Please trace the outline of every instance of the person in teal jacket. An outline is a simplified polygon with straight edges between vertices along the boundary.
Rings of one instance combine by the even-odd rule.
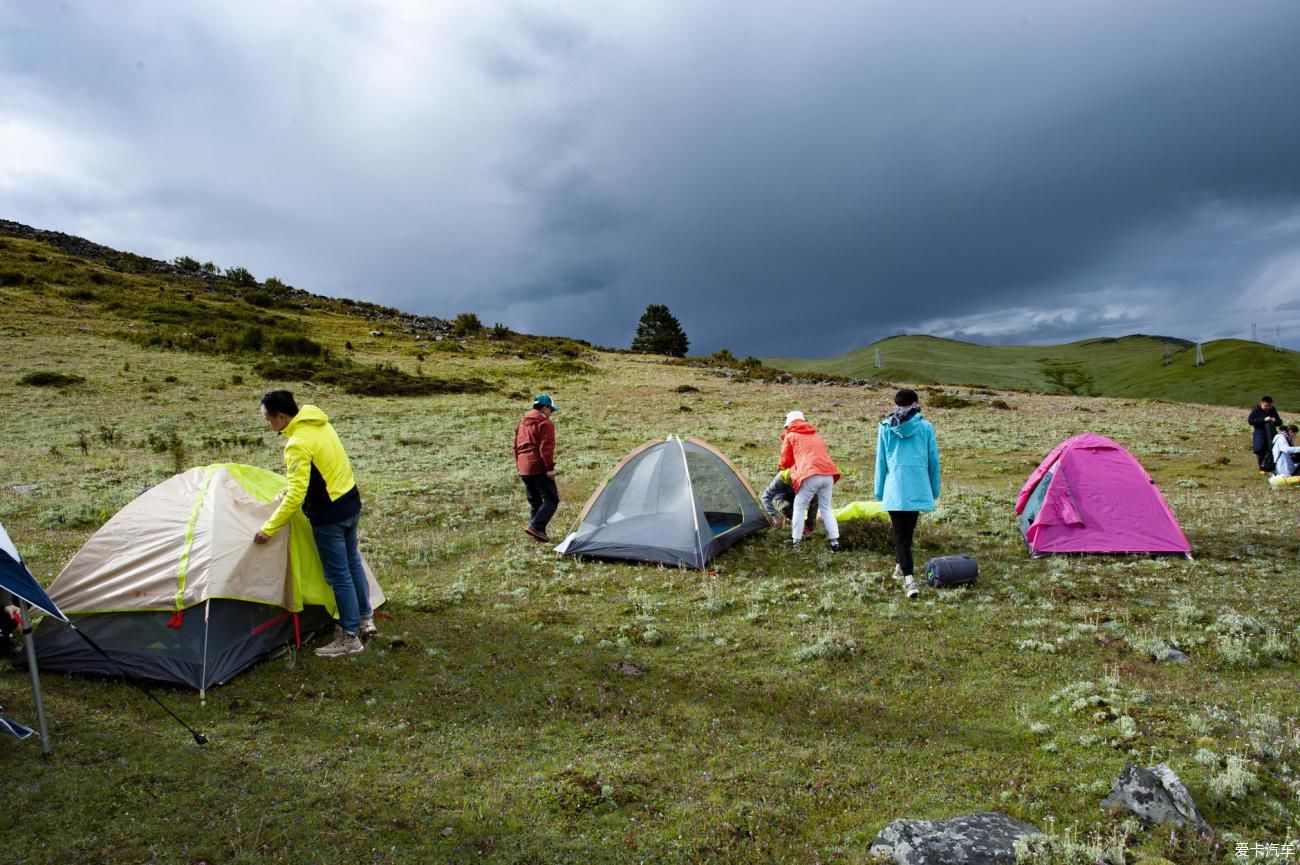
[[[912,544],[919,513],[933,511],[940,492],[940,464],[937,443],[932,425],[920,415],[921,408],[916,391],[904,388],[895,395],[896,408],[880,425],[878,431],[875,468],[875,497],[889,513],[894,537],[896,555],[895,578],[903,578],[906,597],[913,598],[920,594],[914,576]]]

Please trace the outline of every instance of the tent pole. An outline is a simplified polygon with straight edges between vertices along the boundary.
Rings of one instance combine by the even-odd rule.
[[[680,437],[676,438],[682,458],[689,493],[691,498],[692,516],[695,533],[696,548],[699,563],[698,568],[704,570],[706,563],[704,555],[698,516],[699,504],[695,497],[693,487],[693,481],[691,477],[689,464],[683,442]],[[669,439],[674,439],[670,434]]]
[[[52,752],[49,742],[46,719],[44,712],[42,696],[30,621],[31,607],[26,601],[20,599],[20,605],[23,624],[22,632],[24,645],[27,656],[29,671],[32,682],[34,698],[37,714],[43,754],[48,755]]]
[[[206,676],[206,670],[208,647],[210,598],[205,601],[204,612],[204,634],[202,668],[200,686],[200,701],[201,705],[205,705]]]

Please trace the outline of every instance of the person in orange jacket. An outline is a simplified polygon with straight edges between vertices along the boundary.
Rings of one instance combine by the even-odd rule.
[[[523,417],[515,430],[514,449],[517,470],[524,485],[530,508],[530,522],[523,530],[537,542],[550,542],[545,530],[560,503],[556,481],[555,460],[555,430],[550,416],[558,410],[549,394],[535,396],[532,408]]]
[[[791,411],[786,415],[779,469],[791,469],[791,480],[795,490],[795,499],[792,517],[792,546],[798,550],[803,533],[805,518],[810,503],[815,497],[819,513],[828,535],[832,552],[840,552],[838,524],[833,512],[832,489],[841,476],[827,449],[825,442],[812,425],[807,422],[801,411]]]

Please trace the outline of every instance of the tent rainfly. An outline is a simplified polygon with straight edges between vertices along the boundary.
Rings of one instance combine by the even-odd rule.
[[[133,677],[188,685],[201,690],[224,682],[256,662],[329,625],[337,613],[333,592],[326,581],[307,518],[300,512],[266,545],[255,545],[251,539],[274,509],[286,479],[269,470],[238,464],[220,464],[188,470],[148,490],[116,514],[86,542],[50,586],[50,595],[78,627],[113,657],[111,664],[59,622],[43,621],[35,639],[39,664],[48,669]],[[371,574],[370,589],[372,604],[379,607],[385,597]]]
[[[703,569],[710,559],[745,537],[770,525],[750,485],[718,450],[697,438],[672,436],[647,442],[627,455],[593,493],[581,513],[577,529],[555,548],[557,552],[590,557],[661,563],[670,566]]]
[[[1062,553],[1134,553],[1191,556],[1189,544],[1169,506],[1153,480],[1134,456],[1115,441],[1095,433],[1084,433],[1064,441],[1049,453],[1021,488],[1015,507],[1019,526],[1033,557]]]
[[[22,632],[43,750],[47,754],[51,752],[40,684],[31,631],[31,618],[33,609],[66,622],[67,618],[30,573],[4,527],[0,523],[0,588],[8,592],[19,607],[22,620]],[[33,731],[23,725],[0,716],[0,732],[22,739],[31,735]]]

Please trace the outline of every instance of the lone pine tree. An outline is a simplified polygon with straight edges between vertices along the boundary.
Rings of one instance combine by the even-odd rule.
[[[650,304],[640,319],[634,339],[631,346],[631,351],[661,354],[684,358],[689,345],[689,341],[677,318],[673,316],[666,305]]]

